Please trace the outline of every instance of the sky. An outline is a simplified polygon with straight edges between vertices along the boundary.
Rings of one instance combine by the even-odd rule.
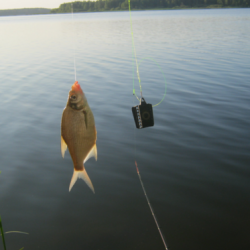
[[[0,9],[9,9],[28,8],[36,8],[40,7],[47,8],[58,8],[60,4],[64,3],[65,2],[71,2],[75,0],[0,0]]]

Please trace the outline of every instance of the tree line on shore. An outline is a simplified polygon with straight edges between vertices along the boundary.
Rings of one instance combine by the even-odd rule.
[[[25,8],[21,9],[10,9],[0,10],[0,16],[4,16],[21,15],[28,15],[45,14],[49,14],[51,10],[52,9],[42,8]]]
[[[130,0],[131,10],[157,9],[172,8],[192,8],[199,7],[203,8],[210,7],[250,7],[250,0]],[[88,12],[103,11],[124,10],[128,10],[128,0],[97,0],[95,1],[78,1],[72,2],[74,12]],[[59,6],[59,8],[51,9],[51,13],[66,13],[71,12],[71,2],[67,3],[64,3]]]

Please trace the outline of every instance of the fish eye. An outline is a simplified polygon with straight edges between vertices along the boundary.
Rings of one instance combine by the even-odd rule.
[[[75,100],[76,100],[76,96],[74,95],[73,94],[70,98],[70,99]]]

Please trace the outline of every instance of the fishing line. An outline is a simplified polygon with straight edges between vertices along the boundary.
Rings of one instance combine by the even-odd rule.
[[[134,52],[132,57],[134,57],[136,65],[137,72],[137,76],[139,84],[141,97],[142,99],[142,92],[141,81],[139,71],[139,67],[142,62],[143,61],[147,59],[148,60],[154,61],[160,70],[163,76],[165,84],[165,90],[164,95],[160,102],[152,106],[154,107],[158,106],[164,99],[166,95],[167,85],[166,78],[161,68],[157,62],[153,59],[149,57],[146,57],[142,59],[139,63],[138,65],[138,63],[135,46],[134,39],[133,30],[132,17],[131,13],[130,0],[128,0],[129,9],[130,19],[131,34],[132,40],[133,52]],[[139,101],[140,101],[139,97],[136,95],[134,85],[134,66],[133,69],[133,96],[134,94]]]
[[[139,83],[141,96],[142,98],[142,92],[141,83],[139,71],[139,66],[137,60],[135,45],[134,41],[133,30],[132,19],[130,5],[130,0],[128,0],[129,8],[130,18],[131,34],[132,38],[132,42],[134,53],[135,60],[137,69],[137,75]],[[133,85],[134,83],[134,78],[133,80]],[[137,99],[139,98],[136,95]]]
[[[75,81],[77,81],[76,72],[76,66],[75,51],[75,41],[73,41],[73,47],[74,61],[74,69],[75,77]],[[71,7],[72,19],[72,27],[74,27],[73,12],[73,3],[71,3]],[[72,29],[73,31],[73,28]]]
[[[165,249],[168,250],[164,237],[162,233],[159,225],[155,215],[153,209],[149,200],[145,189],[141,178],[138,166],[136,161],[135,160],[135,164],[137,172],[142,188],[147,201],[151,212],[156,224],[158,230],[164,245]]]
[[[141,63],[146,60],[150,60],[154,62],[160,70],[164,79],[165,85],[165,89],[163,97],[160,102],[154,105],[151,106],[155,107],[158,106],[164,99],[166,95],[167,89],[167,83],[166,78],[161,67],[160,66],[155,60],[149,57],[145,57],[139,62],[138,66],[140,66]],[[136,97],[139,101],[139,99],[135,92],[134,81],[134,71],[133,73],[133,93]]]
[[[165,84],[165,90],[164,95],[160,102],[152,106],[154,107],[160,104],[164,99],[166,95],[167,88],[167,84],[165,76],[161,68],[158,63],[154,60],[148,57],[143,58],[138,64],[135,47],[134,40],[133,31],[132,20],[130,4],[130,0],[128,0],[129,9],[130,17],[130,22],[132,41],[133,49],[134,53],[133,55],[135,59],[136,66],[137,72],[137,76],[139,83],[141,98],[141,100],[143,100],[142,93],[141,81],[139,71],[139,67],[142,62],[147,59],[148,60],[154,61],[160,70],[164,78]],[[156,225],[160,235],[163,243],[166,250],[168,250],[164,237],[157,220],[151,204],[147,195],[139,170],[136,159],[137,150],[136,145],[136,136],[135,127],[134,130],[134,153],[136,170],[145,196]],[[139,97],[136,95],[134,85],[134,66],[133,69],[133,96],[134,94],[139,101],[140,101]],[[134,103],[134,97],[133,99],[133,105]]]

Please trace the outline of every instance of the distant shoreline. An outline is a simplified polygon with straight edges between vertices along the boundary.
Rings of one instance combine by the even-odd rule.
[[[20,9],[10,9],[0,10],[0,16],[9,16],[26,15],[33,15],[46,14],[50,14],[51,10],[52,9],[42,8],[24,8]]]
[[[5,16],[20,16],[33,15],[62,14],[71,13],[69,12],[53,13],[50,11],[54,9],[38,8],[25,8],[23,9],[14,9],[0,10],[0,17]],[[137,9],[133,9],[130,11],[139,11],[158,10],[173,10],[202,9],[219,9],[238,8],[242,8],[240,9],[246,8],[250,8],[250,7],[229,6],[225,6],[219,5],[215,4],[217,5],[199,6],[195,6],[191,7],[185,6],[177,6],[170,8],[157,8]],[[98,10],[92,11],[94,10],[88,11],[76,11],[73,13],[85,13],[106,12],[114,12],[123,11],[127,11],[129,10],[121,9],[115,9],[111,10]]]

